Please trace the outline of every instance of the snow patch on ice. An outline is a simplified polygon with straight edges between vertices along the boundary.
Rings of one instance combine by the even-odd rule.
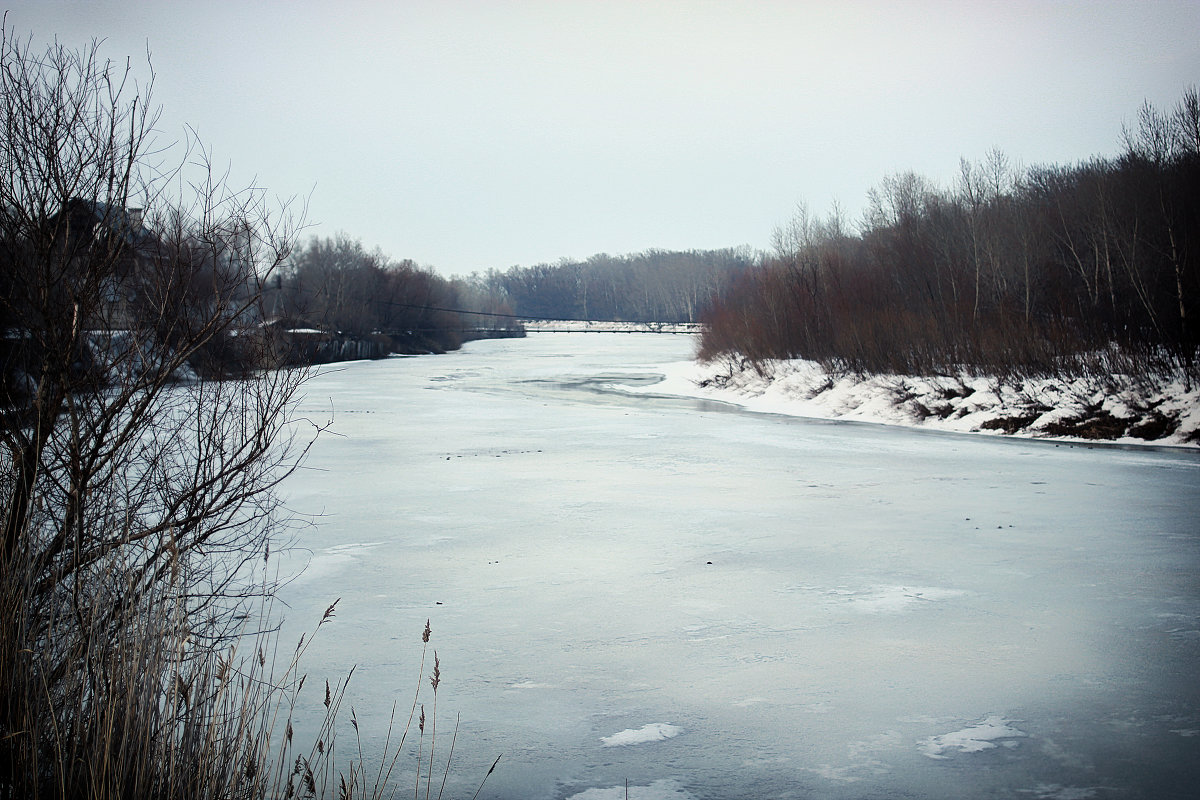
[[[601,738],[602,743],[607,747],[634,745],[663,740],[677,736],[682,729],[674,725],[663,723],[650,723],[638,729],[627,729],[606,737]]]
[[[878,754],[892,751],[903,745],[903,735],[894,730],[889,730],[860,741],[850,742],[847,746],[848,763],[836,766],[827,763],[805,769],[825,779],[833,782],[852,783],[871,778],[878,778],[891,772],[892,766],[880,758]]]
[[[1011,726],[1009,721],[998,715],[990,715],[982,722],[954,732],[926,738],[918,743],[919,750],[928,757],[934,759],[945,759],[950,757],[944,754],[950,750],[956,750],[966,753],[980,752],[996,748],[998,742],[1006,746],[1015,746],[1017,742],[1011,740],[1029,735]]]
[[[1071,787],[1054,784],[1038,784],[1033,790],[1022,792],[1031,794],[1039,800],[1087,800],[1096,796],[1099,789],[1088,787]]]
[[[328,579],[333,575],[343,570],[356,561],[359,554],[372,550],[382,544],[381,542],[364,542],[360,543],[350,543],[331,546],[313,554],[294,579],[305,583]]]
[[[817,714],[829,714],[834,712],[835,707],[832,703],[825,701],[820,701],[801,705],[799,709],[808,713]]]
[[[843,606],[859,613],[874,614],[899,614],[915,609],[925,604],[934,603],[965,595],[965,591],[940,587],[896,586],[877,585],[861,588],[851,588],[842,586],[831,588],[800,586],[791,590],[815,596],[826,606]]]
[[[855,774],[857,767],[852,765],[848,766],[835,767],[827,763],[814,767],[809,767],[804,769],[826,780],[845,783],[852,783],[862,780],[862,776]]]
[[[688,792],[674,779],[663,779],[643,786],[631,785],[627,787],[623,785],[606,788],[592,788],[568,797],[567,800],[623,800],[627,797],[631,800],[694,800],[695,796]]]
[[[869,613],[900,613],[922,603],[935,602],[963,595],[963,591],[933,587],[877,586],[867,591],[854,594],[848,599],[854,608]]]

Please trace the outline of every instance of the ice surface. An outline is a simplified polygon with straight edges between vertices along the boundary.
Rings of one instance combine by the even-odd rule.
[[[570,796],[570,800],[691,800],[694,796],[673,780],[657,780],[648,785],[615,786],[608,788],[592,788]]]
[[[667,395],[653,384],[691,356],[692,340],[675,334],[544,334],[470,344],[459,353],[346,364],[309,382],[300,413],[335,425],[284,487],[290,508],[313,517],[288,565],[313,567],[285,588],[285,649],[340,596],[336,617],[314,637],[304,665],[316,693],[297,708],[297,737],[313,732],[323,710],[323,680],[338,681],[357,664],[343,708],[355,707],[367,762],[381,750],[393,701],[406,709],[418,683],[422,630],[430,619],[442,676],[437,706],[442,733],[461,715],[447,796],[470,797],[497,755],[504,755],[480,796],[500,800],[558,800],[654,792],[673,798],[893,797],[956,798],[1085,796],[1188,797],[1200,779],[1200,638],[1200,455],[1193,450],[1088,446],[746,413],[730,403]],[[681,735],[626,747],[602,741],[655,723],[675,725]],[[1003,727],[1025,734],[989,737]]]

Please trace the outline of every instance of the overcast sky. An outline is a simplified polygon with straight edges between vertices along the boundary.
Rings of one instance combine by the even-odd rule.
[[[163,130],[175,139],[190,124],[238,185],[256,181],[274,194],[308,196],[312,234],[346,233],[372,248],[452,274],[639,250],[769,246],[771,232],[801,200],[821,214],[836,200],[856,219],[869,189],[886,175],[911,169],[945,185],[957,175],[960,156],[978,160],[996,146],[1018,164],[1065,163],[1118,152],[1121,128],[1146,100],[1169,109],[1187,86],[1200,84],[1200,1],[1173,1],[723,2],[630,0],[294,2],[7,2],[9,30],[75,46],[102,37],[106,57],[152,56]]]

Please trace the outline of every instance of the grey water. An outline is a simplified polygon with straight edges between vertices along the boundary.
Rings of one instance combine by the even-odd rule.
[[[393,702],[403,726],[418,686],[424,624],[434,630],[420,700],[432,711],[427,673],[436,647],[442,678],[437,697],[437,760],[446,756],[455,721],[459,723],[445,797],[471,797],[497,756],[503,756],[479,797],[538,800],[632,798],[1186,798],[1200,791],[1200,455],[1180,450],[1080,446],[750,414],[720,404],[626,393],[654,380],[656,365],[690,359],[694,341],[687,335],[543,333],[520,340],[475,341],[456,353],[339,365],[310,380],[300,413],[334,424],[283,488],[290,508],[308,519],[286,564],[307,569],[283,589],[288,637],[309,629],[338,596],[337,616],[318,632],[304,663],[312,683],[336,682],[355,666],[343,707],[354,706],[367,762],[380,758]],[[416,749],[403,755],[393,776],[414,791]],[[319,690],[298,715],[298,732],[313,727],[322,710]]]

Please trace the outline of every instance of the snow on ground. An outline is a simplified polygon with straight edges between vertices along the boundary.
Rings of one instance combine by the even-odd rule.
[[[959,376],[943,377],[835,375],[811,360],[770,361],[761,370],[724,363],[677,362],[662,368],[663,380],[650,386],[625,387],[628,392],[693,397],[733,403],[752,411],[823,419],[868,422],[959,432],[978,432],[1073,441],[1103,440],[1125,443],[1200,447],[1200,387],[1186,390],[1181,382],[1166,382],[1151,388],[1106,388],[1094,380],[1029,379],[1002,381],[992,377]]]
[[[523,320],[522,324],[528,333],[565,332],[668,333],[700,333],[701,323],[687,322],[627,322],[584,320]]]

